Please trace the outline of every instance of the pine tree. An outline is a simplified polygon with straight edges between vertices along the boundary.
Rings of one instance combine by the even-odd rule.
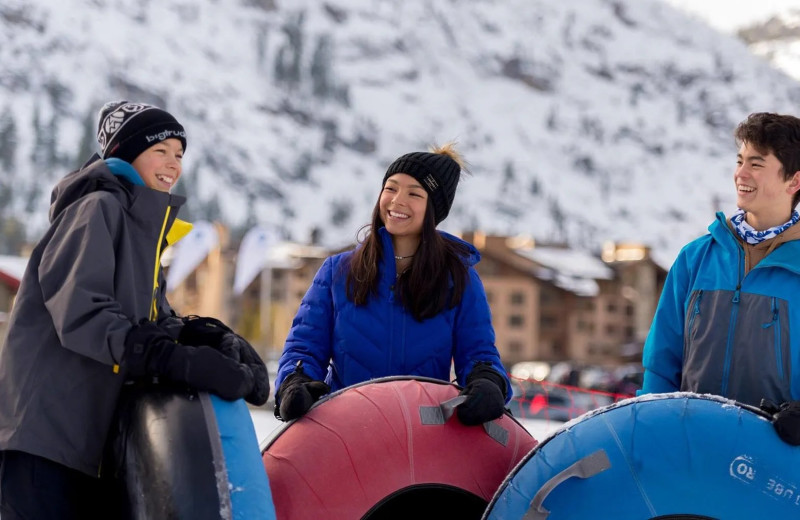
[[[45,168],[47,161],[47,130],[41,125],[41,112],[39,103],[37,102],[34,108],[33,115],[32,125],[34,133],[34,141],[30,156],[30,160],[34,168],[40,171]]]
[[[0,217],[0,254],[9,255],[19,255],[22,251],[23,246],[26,244],[26,233],[23,224],[16,217],[10,216]]]
[[[317,41],[316,47],[313,53],[310,67],[310,71],[312,84],[312,92],[314,96],[323,99],[331,98],[334,91],[331,74],[332,64],[332,38],[328,35],[322,35]]]
[[[81,139],[79,145],[75,162],[75,167],[82,165],[97,149],[95,122],[95,114],[93,110],[89,110],[82,122],[82,126],[83,130]]]
[[[257,64],[260,70],[264,70],[268,53],[268,41],[269,33],[267,24],[262,24],[257,28],[256,41]]]
[[[515,183],[516,179],[514,168],[512,162],[505,162],[504,175],[502,186],[502,190],[504,193],[508,191]]]
[[[301,63],[303,51],[303,36],[302,27],[304,23],[305,16],[305,12],[300,12],[294,17],[286,22],[282,28],[283,32],[286,37],[286,41],[278,52],[276,63],[275,72],[276,82],[280,84],[285,84],[291,88],[297,87],[300,83],[301,75]]]
[[[12,214],[13,212],[12,204],[14,199],[14,189],[10,180],[8,181],[0,181],[0,215],[5,215]]]
[[[15,170],[16,165],[17,133],[16,122],[10,108],[6,107],[0,119],[0,165],[3,171],[9,174]]]

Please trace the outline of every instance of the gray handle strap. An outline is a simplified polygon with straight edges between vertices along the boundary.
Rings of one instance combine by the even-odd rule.
[[[524,516],[522,520],[545,520],[551,512],[543,507],[543,503],[552,490],[570,477],[576,477],[585,479],[593,476],[611,467],[611,463],[604,449],[600,449],[574,463],[547,481],[538,491],[531,502],[530,507]]]
[[[443,402],[437,406],[420,406],[420,416],[422,424],[427,425],[440,425],[445,423],[455,412],[456,407],[465,402],[468,396],[459,395]]]
[[[467,400],[467,396],[463,395],[459,395],[441,403],[437,406],[419,406],[420,417],[422,425],[442,425],[454,415],[457,407]],[[494,421],[490,421],[483,424],[483,428],[490,437],[501,444],[506,446],[509,440],[509,432]]]

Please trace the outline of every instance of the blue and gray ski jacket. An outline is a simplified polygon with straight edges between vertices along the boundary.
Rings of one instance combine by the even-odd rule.
[[[745,249],[728,224],[723,213],[718,213],[717,218],[709,227],[710,233],[683,247],[669,273],[644,348],[643,362],[645,370],[644,384],[640,393],[687,391],[720,395],[740,402],[758,406],[763,397],[779,403],[800,398],[800,242],[800,229],[790,228],[774,239],[783,242],[750,270],[745,273]]]

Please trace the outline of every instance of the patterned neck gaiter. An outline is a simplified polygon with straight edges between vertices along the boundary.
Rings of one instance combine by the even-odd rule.
[[[739,208],[731,218],[735,230],[740,237],[749,244],[754,245],[775,237],[796,223],[800,220],[800,214],[795,209],[792,213],[791,219],[787,222],[781,225],[777,226],[761,231],[757,231],[745,221],[746,211]]]

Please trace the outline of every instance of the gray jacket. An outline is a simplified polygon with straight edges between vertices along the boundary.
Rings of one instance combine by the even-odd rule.
[[[52,191],[49,228],[31,254],[12,312],[6,342],[0,350],[0,450],[18,450],[44,457],[90,475],[99,475],[103,450],[125,375],[124,340],[132,325],[146,317],[175,330],[180,322],[167,303],[159,258],[184,198],[123,181],[113,175],[103,161],[95,157],[82,168],[65,176]]]

